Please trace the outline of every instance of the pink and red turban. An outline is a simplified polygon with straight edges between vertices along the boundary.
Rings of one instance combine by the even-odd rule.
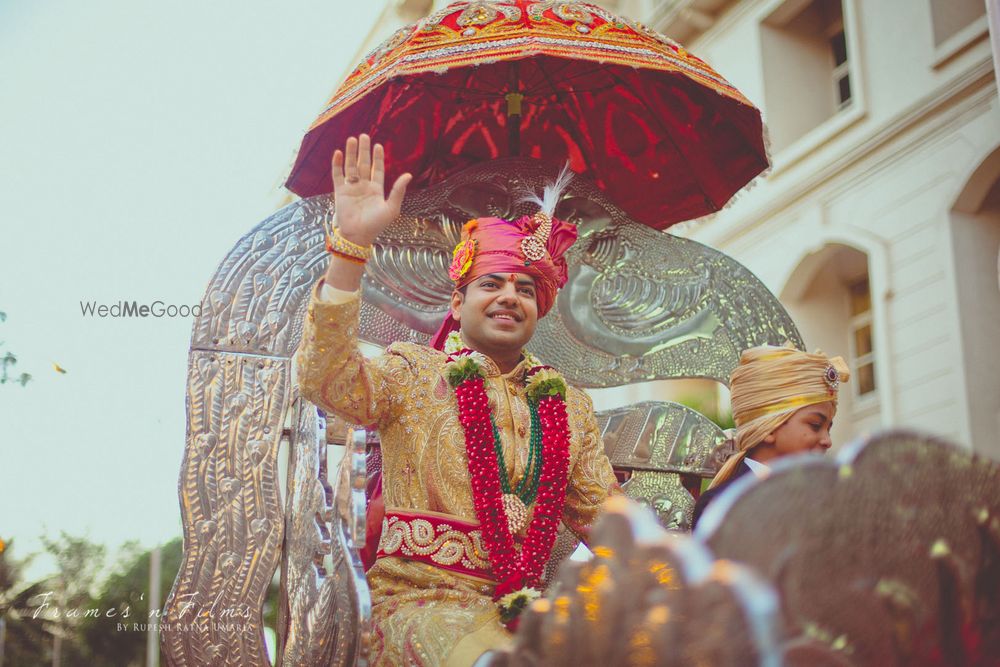
[[[486,274],[524,273],[535,279],[536,299],[539,317],[544,316],[553,306],[558,290],[567,282],[568,272],[564,254],[577,239],[577,229],[574,225],[539,212],[533,216],[524,216],[514,221],[493,217],[479,218],[471,221],[463,227],[461,240],[455,249],[449,275],[459,290],[478,277]],[[447,334],[459,328],[458,324],[449,313],[430,343],[434,347],[442,350]]]

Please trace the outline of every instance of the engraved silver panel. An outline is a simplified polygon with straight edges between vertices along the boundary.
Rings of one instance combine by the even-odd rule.
[[[365,447],[363,430],[349,439],[338,469],[335,489],[327,482],[327,423],[311,403],[301,400],[297,402],[298,427],[290,459],[285,553],[283,559],[283,577],[287,614],[282,626],[281,664],[328,666],[366,665],[370,641],[370,596],[359,554],[365,539]]]
[[[670,530],[690,532],[695,500],[681,482],[680,473],[710,478],[714,473],[712,454],[726,439],[724,432],[715,424],[693,409],[672,402],[645,402],[597,413],[607,455],[616,469],[633,471],[622,487],[627,496],[653,509],[662,526]]]
[[[304,225],[311,204],[290,205],[267,219],[240,240],[219,266],[206,291],[201,316],[194,321],[188,367],[186,444],[179,485],[185,549],[181,567],[165,607],[166,621],[161,641],[165,658],[170,665],[268,665],[261,614],[267,589],[279,561],[285,525],[277,477],[277,457],[283,427],[293,399],[290,358],[301,336],[301,318],[309,288],[325,267],[304,250],[310,241]]]
[[[283,537],[283,521],[276,475],[282,421],[289,402],[290,362],[267,357],[208,350],[192,350],[189,359],[188,386],[188,433],[179,486],[184,534],[184,556],[178,576],[166,604],[162,645],[170,665],[267,665],[261,610],[277,562]]]
[[[271,356],[283,359],[291,357],[301,338],[303,316],[309,290],[319,279],[326,268],[323,238],[317,227],[327,213],[325,203],[319,199],[290,204],[266,219],[241,238],[218,267],[208,286],[203,302],[202,315],[193,324],[191,348],[195,350],[212,350]]]
[[[596,413],[607,455],[616,468],[636,471],[673,472],[709,477],[715,473],[711,458],[713,451],[727,439],[724,431],[713,422],[693,409],[677,403],[649,401]]]
[[[644,471],[638,471],[621,486],[627,496],[652,509],[663,527],[671,531],[690,532],[692,525],[695,500],[683,485],[679,476],[675,473]]]

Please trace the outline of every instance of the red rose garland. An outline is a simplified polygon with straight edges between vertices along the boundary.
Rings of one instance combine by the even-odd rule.
[[[463,349],[459,354],[449,356],[449,381],[455,388],[460,421],[466,435],[466,447],[474,507],[497,584],[493,598],[500,603],[502,619],[512,631],[516,627],[517,616],[532,598],[538,597],[542,572],[550,554],[564,507],[568,477],[569,451],[569,429],[564,397],[565,385],[560,378],[553,380],[551,369],[540,385],[549,391],[538,399],[538,414],[542,429],[542,462],[534,514],[518,555],[502,504],[502,492],[494,445],[490,410],[481,371],[473,352]],[[546,367],[538,366],[529,371],[530,376]]]

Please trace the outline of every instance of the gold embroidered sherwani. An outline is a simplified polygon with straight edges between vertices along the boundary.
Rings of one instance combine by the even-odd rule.
[[[445,353],[413,343],[394,343],[378,359],[364,359],[357,346],[359,298],[339,304],[323,302],[313,295],[296,361],[300,391],[306,399],[352,423],[379,430],[383,461],[383,497],[387,513],[410,510],[439,518],[477,526],[467,466],[464,432],[458,420],[455,395],[443,376]],[[377,665],[469,665],[485,650],[501,646],[509,640],[491,597],[493,585],[487,580],[398,556],[381,556],[367,574],[372,594],[374,623],[373,662]],[[563,522],[582,538],[616,481],[604,451],[590,397],[572,386],[566,399],[571,435],[570,473]],[[512,487],[525,473],[529,448],[530,424],[524,384],[527,363],[503,375],[488,361],[486,390],[499,432]],[[480,543],[459,532],[448,541],[438,525],[438,532],[384,527],[379,549],[385,554],[432,550],[446,541],[446,546],[431,557],[449,563],[461,557],[488,570],[488,557]]]

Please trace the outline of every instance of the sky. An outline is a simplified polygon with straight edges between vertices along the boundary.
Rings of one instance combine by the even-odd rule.
[[[16,557],[40,550],[39,537],[64,531],[108,545],[111,553],[128,539],[150,546],[181,535],[177,490],[185,427],[185,377],[192,318],[104,318],[84,315],[80,302],[111,305],[120,301],[196,305],[219,261],[245,232],[279,208],[285,193],[281,186],[305,130],[346,72],[386,1],[309,0],[263,1],[0,0],[0,310],[8,314],[0,326],[0,356],[9,350],[18,356],[16,370],[33,374],[28,386],[0,385],[0,538],[14,541]],[[52,564],[39,558],[28,574],[43,575]]]

